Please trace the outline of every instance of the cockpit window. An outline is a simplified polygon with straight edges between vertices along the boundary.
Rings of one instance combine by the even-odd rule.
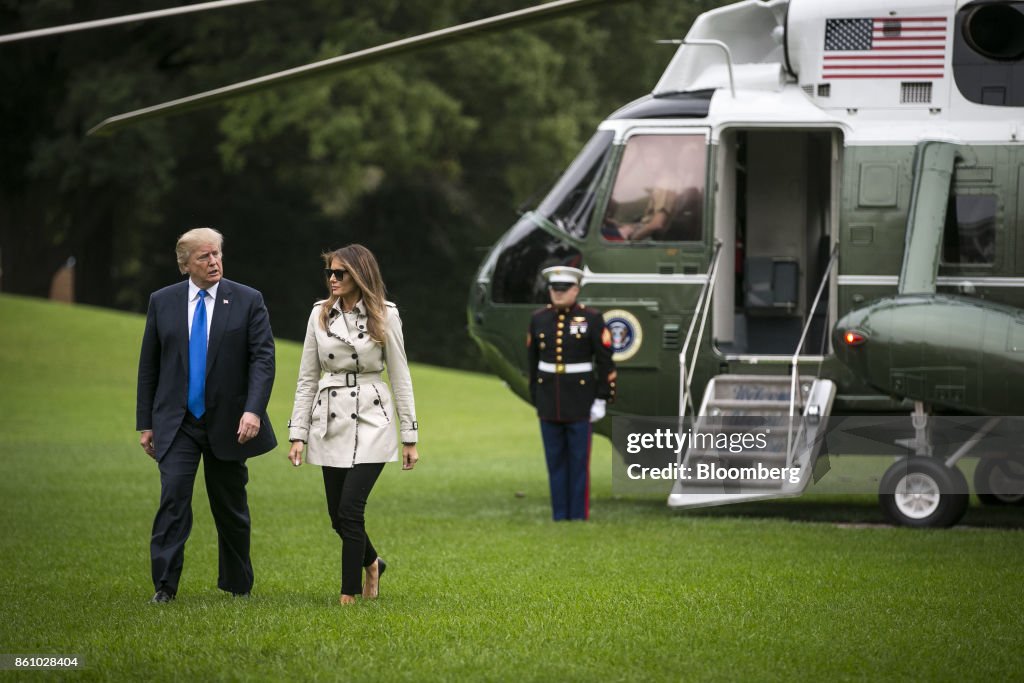
[[[536,225],[529,216],[524,216],[508,233],[496,249],[498,253],[491,282],[491,296],[494,303],[511,304],[542,304],[548,301],[547,288],[541,273],[544,268],[557,265],[581,266],[582,257],[579,251]]]
[[[699,241],[702,236],[703,212],[706,169],[706,142],[703,134],[674,134],[670,135],[637,135],[630,138],[625,148],[602,226],[602,237],[609,241]]]
[[[612,131],[598,131],[591,139],[539,206],[537,212],[574,237],[581,238],[586,235],[595,200],[596,188],[601,176],[600,171],[606,163],[611,146],[613,135]]]

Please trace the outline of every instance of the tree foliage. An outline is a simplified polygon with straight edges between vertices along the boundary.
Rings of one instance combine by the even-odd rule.
[[[583,144],[601,118],[629,100],[649,92],[672,52],[653,40],[683,36],[695,16],[718,2],[637,2],[406,55],[337,75],[288,85],[202,111],[140,124],[111,138],[86,138],[85,131],[105,116],[428,31],[528,6],[523,0],[376,0],[360,3],[313,0],[301,3],[273,2],[0,46],[0,73],[9,95],[0,101],[0,137],[5,158],[0,173],[0,248],[3,290],[45,296],[55,268],[74,256],[78,301],[143,311],[149,292],[178,278],[171,250],[177,234],[195,225],[212,225],[226,234],[226,274],[264,290],[278,336],[301,338],[308,305],[324,291],[318,275],[320,251],[359,240],[377,252],[391,293],[402,309],[413,359],[473,368],[476,356],[464,334],[465,293],[485,250],[513,221],[516,208],[540,197]],[[8,32],[108,16],[104,3],[80,0],[0,1],[0,26]],[[147,0],[120,11],[143,11],[167,5]]]

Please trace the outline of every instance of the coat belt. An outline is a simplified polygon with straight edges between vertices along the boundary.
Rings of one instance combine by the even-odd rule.
[[[328,387],[351,387],[382,382],[382,372],[365,372],[361,373],[351,372],[341,372],[339,373],[327,373],[319,380],[318,389],[321,391]]]
[[[556,374],[569,374],[588,373],[593,371],[593,363],[589,362],[578,363],[558,364],[542,361],[538,361],[538,371]]]
[[[363,373],[349,372],[341,373],[327,373],[319,381],[317,394],[314,398],[314,402],[322,400],[326,402],[324,409],[320,438],[326,437],[329,418],[331,411],[329,389],[348,388],[382,382],[382,372],[367,372]]]

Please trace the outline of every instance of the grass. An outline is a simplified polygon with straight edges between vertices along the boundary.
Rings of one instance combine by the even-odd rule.
[[[254,596],[237,601],[216,590],[216,538],[200,476],[193,505],[196,517],[178,600],[168,606],[149,606],[148,537],[160,485],[154,463],[140,450],[134,430],[134,381],[142,320],[135,316],[0,295],[0,520],[0,654],[78,654],[87,666],[76,673],[32,674],[88,680],[492,680],[497,681],[815,679],[987,680],[1024,678],[1024,614],[1020,581],[1024,550],[1019,511],[971,509],[961,527],[938,532],[836,523],[882,521],[871,499],[793,500],[673,514],[660,497],[624,499],[611,496],[611,454],[607,440],[595,440],[592,523],[550,523],[538,427],[529,409],[493,378],[423,366],[413,366],[421,431],[421,464],[411,473],[389,465],[370,499],[367,528],[389,565],[379,601],[344,609],[337,606],[340,548],[327,519],[318,467],[287,465],[284,447],[250,462],[249,497],[253,520]],[[300,353],[297,344],[278,344],[278,376],[269,414],[283,437]],[[23,679],[25,673],[6,671],[0,679]]]

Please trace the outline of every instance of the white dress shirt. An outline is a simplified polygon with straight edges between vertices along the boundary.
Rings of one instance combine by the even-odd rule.
[[[192,325],[196,307],[198,300],[200,288],[189,278],[188,291],[188,316],[187,321],[189,332],[189,337],[191,338]],[[209,295],[205,297],[207,333],[207,346],[208,344],[213,312],[215,308],[215,299],[219,285],[219,281],[205,291]]]

